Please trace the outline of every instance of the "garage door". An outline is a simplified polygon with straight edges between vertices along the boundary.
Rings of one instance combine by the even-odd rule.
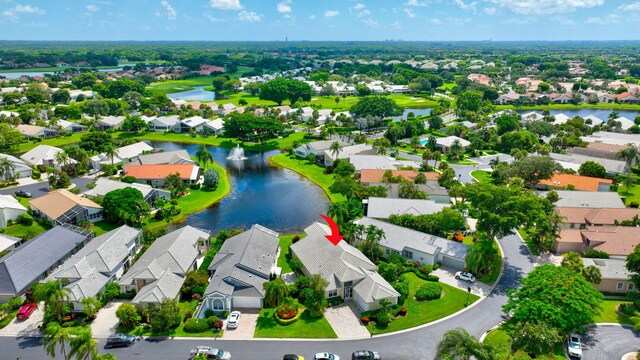
[[[353,298],[355,302],[358,306],[361,311],[365,311],[369,310],[368,304],[357,294],[356,295],[355,293]]]
[[[454,258],[446,256],[443,256],[442,261],[442,265],[443,265],[450,268],[458,270],[462,270],[465,266],[465,262],[459,259]]]
[[[261,299],[257,297],[233,297],[232,302],[232,307],[235,308],[261,308]]]

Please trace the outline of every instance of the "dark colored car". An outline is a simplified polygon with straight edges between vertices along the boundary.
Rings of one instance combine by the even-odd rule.
[[[35,311],[36,307],[36,303],[29,303],[24,305],[23,305],[20,309],[16,317],[19,320],[25,320],[29,318],[31,314]]]
[[[15,195],[19,197],[27,198],[31,198],[32,196],[33,195],[29,192],[23,190],[19,190],[15,192]]]
[[[379,353],[373,351],[365,350],[360,350],[352,353],[352,360],[380,360],[381,358],[379,354]]]
[[[126,334],[116,334],[112,335],[107,338],[106,347],[127,347],[132,345],[136,341],[136,337],[132,335]]]
[[[303,360],[305,359],[301,356],[300,356],[293,354],[287,354],[283,356],[283,360]]]

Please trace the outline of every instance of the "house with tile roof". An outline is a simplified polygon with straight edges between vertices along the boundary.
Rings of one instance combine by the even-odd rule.
[[[269,229],[256,224],[247,231],[227,239],[212,261],[208,269],[211,275],[210,282],[204,294],[204,309],[210,309],[216,312],[227,311],[239,308],[262,308],[265,294],[263,284],[268,281],[271,274],[280,275],[281,269],[277,267],[279,248],[279,234]]]
[[[42,138],[48,138],[58,136],[59,132],[56,130],[44,127],[32,125],[25,124],[18,125],[14,128],[27,138],[30,139],[35,137]]]
[[[182,180],[188,183],[194,183],[198,181],[200,173],[200,167],[193,164],[149,164],[145,165],[133,165],[125,166],[123,170],[126,175],[136,177],[137,182],[150,185],[156,187],[163,187],[166,177],[173,174],[178,174]]]
[[[63,151],[62,149],[55,147],[47,145],[39,145],[19,157],[27,164],[33,166],[39,166],[52,167],[61,170],[61,165],[56,160],[56,154]],[[73,159],[69,159],[67,163],[76,165],[77,161]]]
[[[45,281],[59,281],[68,289],[69,299],[75,311],[81,311],[84,307],[81,302],[85,298],[90,297],[95,298],[105,288],[108,283],[120,278],[131,265],[133,258],[141,249],[142,231],[138,229],[124,225],[91,240],[81,249],[69,258],[49,275]]]
[[[362,169],[360,173],[360,182],[364,185],[369,185],[375,183],[381,183],[384,175],[387,170],[381,169]],[[420,172],[413,170],[390,170],[393,177],[397,177],[399,176],[408,181],[414,182],[416,177]],[[424,174],[428,181],[437,181],[440,174],[436,172],[421,172]]]
[[[119,129],[122,125],[124,123],[125,117],[123,116],[107,116],[99,119],[97,123],[100,130]]]
[[[61,225],[53,228],[44,233],[40,234],[20,245],[10,253],[0,258],[0,303],[4,303],[13,297],[22,295],[31,285],[45,278],[66,259],[85,245],[93,237],[93,233],[84,229],[69,225]]]
[[[584,229],[568,229],[560,230],[558,236],[554,241],[553,249],[556,254],[561,254],[572,251],[582,253],[588,249],[593,249],[607,253],[613,258],[624,258],[633,251],[636,246],[640,244],[640,228],[633,226],[588,226]]]
[[[365,214],[369,217],[379,219],[384,219],[388,218],[392,215],[402,215],[406,214],[417,215],[425,215],[438,212],[449,206],[449,204],[442,204],[432,200],[393,198],[387,198],[371,197],[363,201],[365,205]]]
[[[588,226],[594,226],[617,225],[625,221],[631,221],[635,218],[640,216],[640,209],[634,208],[603,208],[575,207],[556,207],[555,211],[564,218],[560,228],[584,228]]]
[[[342,297],[346,301],[353,301],[362,311],[377,310],[382,300],[388,300],[392,305],[396,304],[400,294],[385,280],[376,272],[377,266],[373,263],[358,249],[348,244],[343,239],[335,246],[325,238],[332,232],[327,225],[316,222],[305,229],[306,236],[290,247],[291,257],[300,259],[303,265],[302,272],[307,276],[318,274],[329,283],[324,294],[326,298]]]
[[[598,178],[560,173],[556,173],[549,179],[541,180],[537,187],[544,189],[563,189],[572,186],[576,190],[598,192],[608,192],[613,181],[609,179]]]
[[[77,225],[84,221],[95,222],[103,221],[102,207],[89,199],[74,194],[65,189],[60,189],[51,192],[44,196],[36,198],[30,200],[29,203],[36,216],[44,218],[54,225],[67,224]]]
[[[0,175],[0,180],[6,180],[12,178],[20,179],[32,176],[32,168],[23,161],[13,156],[4,154],[0,154],[0,159],[7,159],[13,166],[8,173]]]
[[[126,183],[102,177],[96,179],[95,186],[82,194],[89,198],[103,197],[108,193],[115,190],[127,188],[131,188],[136,189],[141,192],[145,201],[151,205],[153,205],[158,198],[163,199],[168,201],[171,200],[171,192],[166,190],[154,188],[149,185],[134,183]]]
[[[27,212],[27,210],[17,199],[10,195],[0,195],[0,229],[6,227],[9,221],[16,221],[19,216]]]
[[[156,239],[153,243],[145,252],[131,267],[118,282],[123,293],[135,291],[136,295],[131,302],[142,311],[148,304],[159,305],[165,299],[174,299],[178,297],[186,276],[188,272],[197,270],[197,259],[205,254],[209,246],[209,233],[190,226],[186,226]]]

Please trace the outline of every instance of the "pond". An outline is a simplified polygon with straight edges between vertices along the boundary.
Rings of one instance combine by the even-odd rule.
[[[201,212],[187,217],[184,223],[196,227],[217,231],[225,229],[248,228],[256,223],[282,233],[299,232],[315,221],[323,221],[318,214],[326,214],[329,205],[329,201],[322,189],[297,173],[287,169],[276,168],[269,165],[268,158],[278,153],[278,150],[261,153],[245,151],[246,160],[227,160],[230,150],[218,147],[209,147],[215,161],[227,169],[232,185],[231,192],[217,204]],[[194,156],[198,145],[167,142],[149,142],[152,147],[167,151],[184,149]]]
[[[32,77],[37,76],[43,77],[48,74],[50,75],[55,73],[52,71],[36,71],[32,72],[24,71],[17,71],[13,72],[4,72],[0,73],[0,76],[3,76],[9,79],[17,79],[24,76]],[[100,72],[105,72],[118,71],[122,70],[122,66],[118,68],[114,68],[102,69],[97,70]],[[65,70],[65,68],[59,68],[61,72]]]
[[[192,90],[174,93],[169,93],[165,95],[172,100],[201,101],[213,101],[215,98],[215,92],[204,90],[205,86],[199,86]]]
[[[595,116],[604,121],[607,121],[610,113],[614,111],[618,112],[618,117],[625,117],[631,120],[634,120],[636,116],[640,115],[640,112],[636,111],[626,110],[598,109],[566,109],[562,110],[550,110],[550,115],[564,114],[572,118],[576,116],[585,117],[591,115]],[[531,112],[531,110],[526,111],[518,110],[516,113],[523,114]],[[541,113],[543,112],[537,109],[536,113]]]
[[[402,119],[407,119],[408,114],[412,112],[416,117],[421,116],[425,116],[430,114],[432,109],[428,108],[419,108],[421,109],[415,108],[405,108],[402,116],[393,117],[392,119],[395,121],[404,120]]]

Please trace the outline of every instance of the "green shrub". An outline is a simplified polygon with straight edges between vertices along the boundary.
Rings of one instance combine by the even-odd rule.
[[[201,185],[200,183],[189,184],[190,189],[195,190],[196,190],[200,189]]]
[[[278,312],[274,310],[274,318],[278,324],[283,325],[289,325],[296,322],[301,316],[304,311],[305,310],[300,310],[295,316],[289,319],[282,319],[278,317],[277,313]]]
[[[27,226],[31,226],[32,225],[34,221],[32,216],[27,213],[23,213],[18,217],[18,221],[22,224]]]
[[[402,281],[396,282],[392,284],[393,288],[399,293],[400,293],[400,297],[398,298],[398,302],[399,304],[403,304],[406,299],[409,295],[409,285],[408,281],[404,280]]]
[[[633,316],[636,311],[636,307],[630,304],[624,304],[620,306],[620,311],[626,315],[631,316]]]
[[[41,172],[39,170],[35,169],[33,170],[32,171],[32,178],[36,180],[41,178]]]
[[[15,298],[11,298],[6,304],[4,304],[9,311],[13,311],[18,309],[23,305],[24,301],[25,300],[21,297],[13,297]]]
[[[596,250],[594,249],[587,249],[584,253],[583,257],[588,258],[592,258],[609,259],[609,254],[603,251]]]
[[[431,282],[423,284],[416,292],[415,297],[418,301],[431,300],[439,299],[442,293],[442,289],[440,285],[436,283]]]
[[[438,262],[433,265],[433,270],[436,270],[440,268],[441,264],[442,263]]]
[[[428,275],[425,280],[432,282],[439,282],[439,277],[435,275]]]
[[[205,318],[210,318],[208,317],[214,316],[214,311],[210,309],[206,309],[204,313]]]
[[[122,182],[131,184],[137,182],[137,179],[135,177],[127,175],[128,176],[124,176],[119,180]]]
[[[228,318],[229,314],[229,311],[223,311],[221,314],[221,318],[225,318],[224,319]]]
[[[328,302],[329,306],[335,306],[335,305],[343,303],[343,298],[339,296],[336,297],[330,298],[329,297]]]
[[[213,316],[207,316],[206,319],[208,324],[210,328],[213,328],[217,326],[219,320],[217,316]]]
[[[197,333],[206,331],[211,328],[210,323],[209,325],[208,319],[204,319],[188,318],[184,325],[184,331],[186,332]]]
[[[391,317],[389,313],[387,312],[380,312],[376,317],[376,324],[381,327],[387,327],[391,321]]]

